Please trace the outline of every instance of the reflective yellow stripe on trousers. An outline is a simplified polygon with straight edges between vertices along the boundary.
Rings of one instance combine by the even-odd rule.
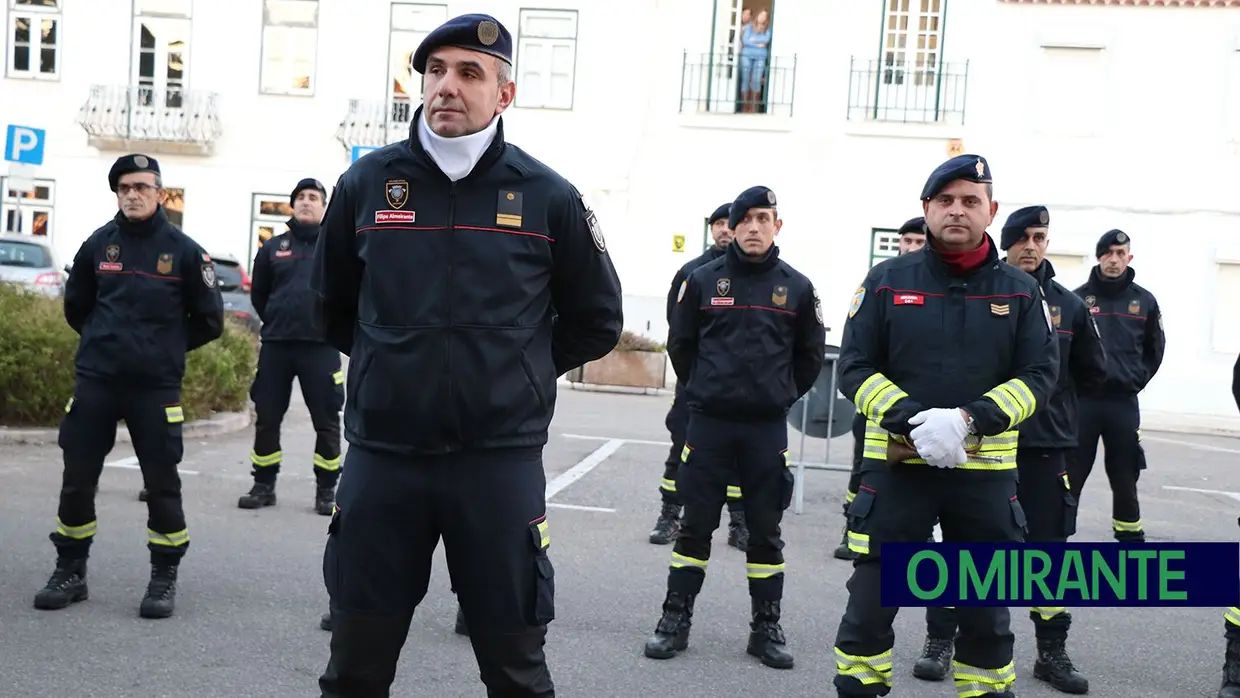
[[[1019,433],[1015,430],[1010,430],[991,437],[984,437],[979,440],[976,454],[970,454],[966,463],[957,468],[968,470],[1010,470],[1016,468],[1017,448]],[[863,458],[886,461],[889,442],[893,437],[889,432],[873,423],[867,423],[863,451]],[[917,457],[903,460],[902,463],[919,464],[927,464],[924,459]],[[895,434],[894,439],[904,441],[904,437]],[[979,457],[987,459],[982,461]]]
[[[892,654],[890,650],[874,656],[862,656],[852,655],[842,652],[837,646],[835,650],[838,675],[850,677],[865,685],[883,685],[889,688],[892,686]]]
[[[1016,677],[1014,664],[1010,662],[1004,667],[997,669],[986,669],[964,664],[957,659],[954,663],[954,680],[957,693],[960,698],[973,698],[990,694],[1004,693],[1010,690],[1014,684]]]
[[[1234,626],[1240,627],[1240,607],[1231,607],[1225,613],[1225,618],[1226,622]]]

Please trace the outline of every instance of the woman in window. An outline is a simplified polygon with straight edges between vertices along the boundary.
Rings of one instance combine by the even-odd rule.
[[[752,24],[746,25],[742,31],[742,45],[740,57],[740,76],[742,95],[742,111],[747,112],[754,112],[763,91],[763,84],[769,56],[769,46],[772,34],[769,24],[769,11],[763,8],[757,14]]]

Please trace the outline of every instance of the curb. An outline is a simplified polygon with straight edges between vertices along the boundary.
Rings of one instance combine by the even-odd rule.
[[[197,439],[214,437],[242,430],[251,425],[252,421],[251,414],[247,412],[219,413],[207,419],[188,422],[183,425],[182,439]],[[58,444],[59,428],[32,428],[0,427],[0,444],[14,444],[44,446]],[[116,443],[131,443],[131,438],[126,428],[117,428]]]
[[[578,383],[562,380],[557,382],[559,387],[582,392],[591,392],[620,394],[674,396],[674,389],[664,388],[648,388],[621,386],[599,385],[583,383]]]

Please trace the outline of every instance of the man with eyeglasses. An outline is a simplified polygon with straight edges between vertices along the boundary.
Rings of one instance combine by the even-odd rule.
[[[97,529],[95,495],[105,459],[114,447],[118,420],[125,420],[146,486],[148,513],[147,532],[152,572],[139,612],[143,618],[166,618],[173,614],[178,566],[189,545],[178,468],[183,456],[181,390],[187,353],[220,337],[223,330],[223,303],[210,256],[192,239],[169,221],[161,202],[163,191],[159,164],[147,155],[133,154],[118,158],[107,177],[120,209],[113,219],[88,237],[75,256],[63,298],[66,321],[81,337],[76,359],[76,385],[60,427],[59,444],[63,452],[64,468],[56,528],[50,537],[58,553],[55,571],[33,601],[36,609],[60,609],[87,599],[86,560]]]

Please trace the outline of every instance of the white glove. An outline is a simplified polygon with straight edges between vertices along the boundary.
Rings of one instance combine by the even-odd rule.
[[[949,468],[964,464],[968,460],[963,445],[968,431],[966,421],[959,409],[951,408],[934,408],[920,412],[909,420],[909,424],[916,426],[910,434],[920,456],[933,466],[943,468]]]

